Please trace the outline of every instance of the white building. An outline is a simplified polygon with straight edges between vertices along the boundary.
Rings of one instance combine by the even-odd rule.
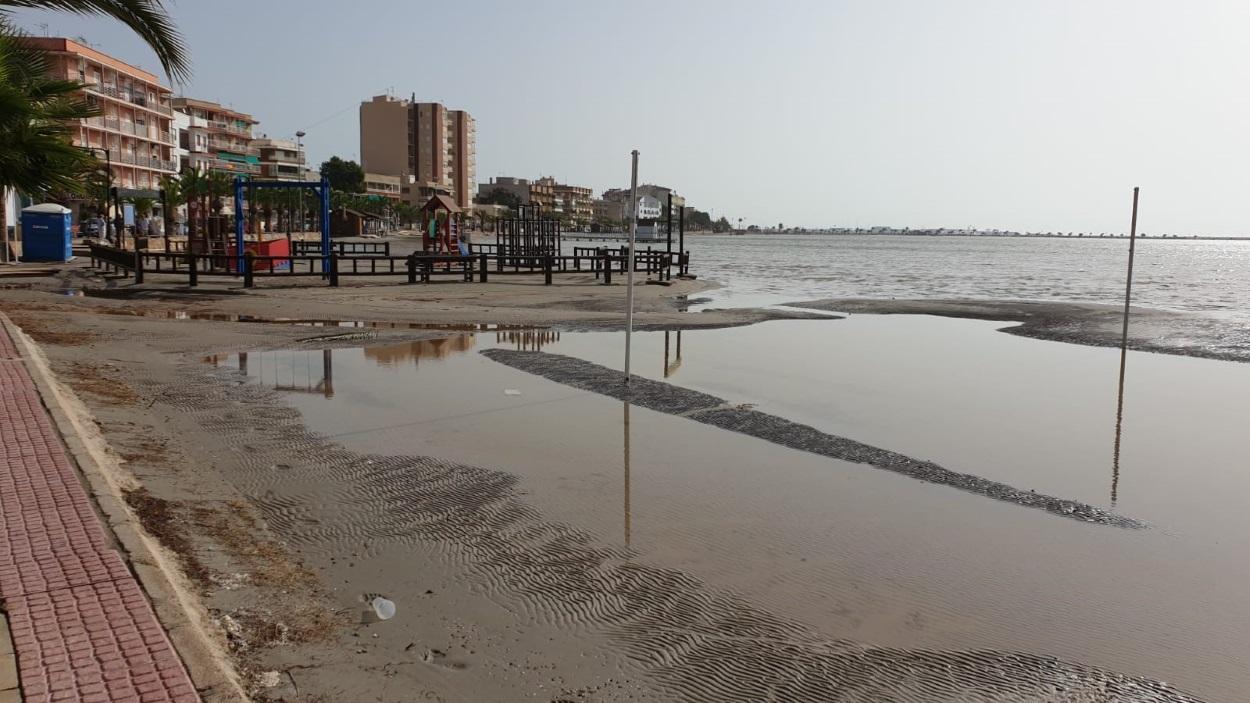
[[[639,220],[657,220],[661,217],[662,205],[658,199],[646,195],[638,196],[638,206],[637,215]]]
[[[172,124],[174,151],[174,159],[177,173],[181,173],[188,162],[190,151],[185,145],[186,141],[182,136],[184,132],[190,129],[192,122],[191,116],[185,112],[178,110],[174,110]]]

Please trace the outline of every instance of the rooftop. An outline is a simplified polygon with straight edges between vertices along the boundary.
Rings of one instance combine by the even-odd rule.
[[[151,83],[166,92],[172,93],[172,90],[162,84],[159,76],[133,65],[120,60],[84,44],[64,37],[25,37],[29,45],[47,52],[71,54],[81,56],[100,63],[116,70],[122,71],[141,80]]]

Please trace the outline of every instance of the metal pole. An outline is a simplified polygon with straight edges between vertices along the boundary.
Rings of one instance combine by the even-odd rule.
[[[626,385],[630,380],[630,354],[632,338],[634,303],[633,276],[634,272],[633,257],[636,234],[637,218],[637,196],[638,162],[639,150],[632,150],[632,162],[629,239],[626,254],[627,315],[626,322],[626,342],[624,371]]]
[[[243,269],[245,250],[243,204],[243,182],[241,178],[236,176],[233,183],[234,194],[234,204],[236,263],[235,271],[239,274],[243,274]]]
[[[1126,289],[1122,333],[1122,349],[1126,348],[1129,318],[1133,266],[1135,251],[1135,234],[1137,222],[1139,188],[1134,186],[1130,235],[1130,243],[1126,283]]]
[[[1114,507],[1117,500],[1119,475],[1125,375],[1127,352],[1127,338],[1131,293],[1132,271],[1135,252],[1135,235],[1138,209],[1139,187],[1133,189],[1133,200],[1130,233],[1130,243],[1123,323],[1117,399],[1117,406],[1114,447],[1113,452],[1113,472],[1111,490],[1111,502]]]
[[[306,133],[303,131],[296,131],[297,141],[297,160],[299,163],[300,174],[297,180],[304,181],[304,166],[302,156],[302,138]],[[302,205],[303,191],[302,187],[298,189],[299,204],[299,230],[302,234],[304,230],[304,213]]]

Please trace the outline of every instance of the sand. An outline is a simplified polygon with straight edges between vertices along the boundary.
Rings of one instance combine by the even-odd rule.
[[[922,314],[949,317],[1015,322],[1019,324],[1003,328],[1004,332],[1027,337],[1094,346],[1120,347],[1122,338],[1123,306],[1098,304],[1043,301],[996,301],[956,299],[908,300],[848,299],[827,299],[823,300],[790,303],[795,307],[835,312],[871,314]],[[1128,347],[1135,350],[1243,362],[1250,361],[1250,330],[1244,325],[1207,315],[1131,307]]]
[[[439,338],[439,325],[558,325],[562,330],[619,328],[625,290],[567,278],[552,287],[514,280],[489,284],[375,285],[264,287],[244,292],[235,284],[210,283],[195,291],[157,277],[138,287],[75,267],[28,289],[0,290],[0,306],[44,347],[55,371],[85,400],[113,449],[144,487],[133,498],[154,534],[179,553],[254,695],[269,700],[489,701],[760,700],[1025,700],[1197,701],[1159,682],[1014,652],[937,652],[869,647],[825,636],[680,572],[647,566],[627,552],[544,516],[526,498],[508,471],[468,465],[433,456],[392,456],[351,451],[310,431],[282,395],[250,385],[235,372],[203,364],[204,356],[220,352],[296,348],[316,349]],[[731,326],[805,314],[770,310],[725,310],[693,314],[681,312],[682,303],[710,286],[702,281],[681,281],[671,287],[639,286],[637,323],[643,328]],[[380,323],[342,330],[245,319],[308,319]],[[380,594],[398,603],[396,620],[377,622],[366,602]],[[68,286],[94,295],[79,297],[58,293]]]

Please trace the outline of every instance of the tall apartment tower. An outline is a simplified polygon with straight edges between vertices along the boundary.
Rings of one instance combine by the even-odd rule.
[[[468,112],[448,109],[439,103],[421,103],[383,95],[374,97],[360,106],[360,143],[361,165],[366,173],[400,177],[403,200],[420,207],[435,193],[450,195],[462,209],[470,209],[477,190],[475,166],[475,124]]]

